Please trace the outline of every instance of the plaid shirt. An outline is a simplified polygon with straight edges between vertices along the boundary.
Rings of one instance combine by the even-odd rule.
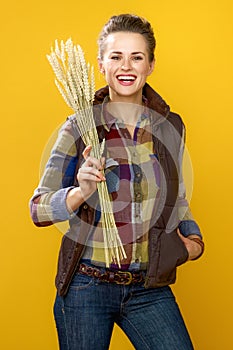
[[[149,113],[146,109],[139,119],[132,138],[123,122],[114,118],[108,113],[103,113],[106,131],[106,145],[107,153],[105,174],[109,192],[111,196],[116,225],[128,257],[121,262],[121,268],[131,270],[146,269],[148,258],[148,233],[151,223],[152,214],[160,189],[160,167],[152,139]],[[77,150],[75,141],[70,130],[74,115],[63,125],[53,149],[40,183],[31,200],[31,213],[34,223],[39,226],[46,226],[53,223],[69,220],[71,224],[77,213],[71,213],[66,206],[66,197],[68,192],[73,186],[77,161]],[[96,207],[95,224],[86,246],[83,257],[98,266],[105,266],[105,258],[102,231],[100,225],[100,210]],[[187,201],[185,197],[185,188],[181,175],[180,179],[178,205],[179,229],[184,236],[195,234],[201,236],[200,230],[193,218]],[[183,150],[183,143],[181,143],[179,162],[181,169]]]

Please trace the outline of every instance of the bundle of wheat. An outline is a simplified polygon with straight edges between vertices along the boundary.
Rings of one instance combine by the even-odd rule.
[[[74,45],[70,38],[65,43],[61,41],[59,46],[57,39],[55,42],[55,49],[52,48],[50,55],[47,55],[48,60],[56,76],[55,83],[64,100],[70,108],[72,108],[76,115],[76,123],[82,138],[85,145],[91,145],[93,154],[97,159],[101,159],[104,147],[104,140],[100,145],[93,113],[93,103],[95,91],[95,83],[93,67],[86,63],[83,51],[79,45]],[[113,213],[111,200],[108,191],[106,182],[102,180],[97,186],[100,201],[101,211],[101,224],[103,232],[106,266],[109,267],[111,262],[120,265],[120,261],[126,256],[115,222]]]

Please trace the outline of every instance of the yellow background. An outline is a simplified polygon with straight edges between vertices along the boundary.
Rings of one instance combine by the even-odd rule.
[[[54,280],[58,250],[62,234],[54,227],[38,229],[32,223],[29,216],[28,201],[38,183],[41,158],[44,148],[54,131],[71,112],[57,91],[53,81],[54,77],[45,56],[56,38],[65,40],[70,37],[84,49],[88,61],[96,63],[96,38],[102,26],[111,15],[123,12],[134,12],[148,18],[154,28],[157,40],[156,58],[157,62],[153,76],[149,81],[171,106],[172,110],[181,114],[187,128],[187,143],[194,170],[194,190],[191,203],[192,210],[203,231],[207,247],[205,255],[199,261],[188,263],[179,269],[177,283],[173,287],[195,346],[195,350],[221,350],[230,349],[232,345],[233,297],[232,249],[233,245],[232,220],[232,117],[233,101],[232,90],[233,72],[232,68],[233,50],[233,0],[176,0],[160,1],[156,0],[83,1],[65,0],[18,1],[14,0],[2,3],[0,18],[1,36],[0,73],[1,93],[1,203],[0,284],[0,349],[9,350],[57,350],[57,342],[52,310],[55,293]],[[111,349],[133,349],[124,335],[116,327],[111,344]],[[96,84],[99,88],[104,83],[96,68]]]

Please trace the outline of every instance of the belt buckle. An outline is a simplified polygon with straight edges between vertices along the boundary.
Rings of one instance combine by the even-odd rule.
[[[115,274],[115,276],[117,276],[121,279],[123,278],[120,276],[125,275],[127,275],[128,281],[124,282],[126,281],[117,281],[116,279],[115,283],[118,284],[129,285],[132,281],[133,277],[131,272],[127,271],[117,271]]]

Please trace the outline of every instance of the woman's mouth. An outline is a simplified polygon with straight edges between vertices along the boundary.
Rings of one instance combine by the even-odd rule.
[[[117,75],[117,79],[120,83],[122,85],[132,85],[136,79],[136,76],[131,74],[126,74],[128,75]]]

